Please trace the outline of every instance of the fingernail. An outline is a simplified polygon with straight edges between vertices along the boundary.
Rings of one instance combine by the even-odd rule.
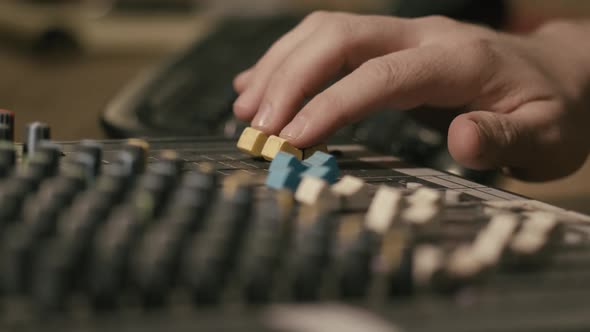
[[[269,126],[271,121],[273,111],[271,106],[269,102],[265,102],[258,111],[252,123],[252,127],[259,129],[268,129]]]
[[[306,119],[302,116],[297,116],[281,131],[280,136],[286,139],[291,140],[297,139],[303,132],[307,123]]]

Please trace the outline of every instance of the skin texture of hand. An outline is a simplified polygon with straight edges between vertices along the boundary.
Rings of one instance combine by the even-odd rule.
[[[442,17],[427,17],[415,19],[318,12],[310,15],[295,28],[275,43],[256,65],[236,77],[233,85],[240,95],[233,106],[236,116],[268,134],[279,134],[296,146],[306,147],[324,140],[341,127],[355,122],[384,107],[405,110],[424,105],[448,108],[461,108],[466,111],[454,119],[449,127],[448,144],[451,155],[461,164],[474,169],[505,168],[517,177],[528,180],[547,180],[571,174],[583,164],[590,150],[590,45],[587,37],[590,26],[582,23],[554,22],[527,36],[508,35],[479,26],[461,23]]]

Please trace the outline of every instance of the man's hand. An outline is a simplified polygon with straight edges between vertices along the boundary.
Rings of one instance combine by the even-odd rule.
[[[465,166],[476,169],[507,168],[516,176],[531,180],[550,179],[570,174],[582,165],[590,149],[590,43],[587,38],[588,26],[566,23],[549,24],[530,36],[514,36],[440,17],[412,19],[318,12],[308,16],[302,23],[275,43],[256,65],[238,76],[233,83],[240,94],[234,106],[235,115],[268,134],[279,134],[298,147],[309,146],[325,139],[339,128],[368,116],[374,110],[385,107],[404,110],[423,105],[443,107],[463,107],[469,111],[455,118],[449,127],[448,144],[452,156]]]

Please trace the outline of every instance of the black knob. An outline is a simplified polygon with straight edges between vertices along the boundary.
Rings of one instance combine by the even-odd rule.
[[[26,169],[40,177],[39,180],[55,175],[57,173],[59,166],[59,160],[54,159],[51,153],[44,152],[38,152],[31,156],[27,161],[26,165]]]
[[[41,141],[37,146],[35,153],[36,152],[42,152],[48,154],[53,163],[59,163],[59,160],[62,155],[63,157],[63,153],[61,148],[60,145],[49,141]]]
[[[3,141],[12,142],[11,129],[5,124],[0,123],[0,141]]]
[[[180,158],[177,152],[173,150],[163,150],[159,155],[159,160],[161,163],[165,163],[170,165],[170,166],[174,168],[176,173],[179,174],[182,172],[184,165],[184,160]]]
[[[130,139],[124,147],[123,151],[120,152],[117,158],[117,162],[127,168],[131,174],[139,174],[144,172],[147,161],[149,145],[146,141],[135,139]]]
[[[0,131],[1,135],[0,139],[10,141],[14,141],[14,113],[10,111],[6,110],[0,110]]]
[[[9,175],[14,166],[16,162],[16,152],[14,147],[12,143],[4,142],[0,141],[0,178],[4,177]]]
[[[26,132],[24,150],[26,153],[30,154],[34,153],[42,140],[49,140],[51,135],[50,134],[50,128],[47,124],[39,122],[34,122],[28,125],[27,124]]]
[[[76,149],[81,153],[91,156],[94,165],[93,167],[95,176],[99,174],[102,163],[102,151],[103,147],[101,143],[91,140],[82,140]]]
[[[72,272],[73,268],[72,263],[75,256],[72,249],[71,242],[63,241],[55,241],[48,244],[40,254],[34,265],[32,270],[31,291],[34,303],[42,312],[48,313],[61,312],[66,309],[68,296],[73,289],[75,284],[75,280]]]

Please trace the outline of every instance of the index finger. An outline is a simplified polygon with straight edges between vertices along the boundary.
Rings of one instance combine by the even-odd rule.
[[[400,51],[368,61],[353,72],[311,100],[279,134],[298,147],[310,146],[323,140],[342,126],[355,122],[377,109],[385,106],[403,110],[413,108],[424,104],[447,107],[466,105],[475,99],[481,89],[482,78],[487,66],[467,48],[453,48],[432,45]]]

